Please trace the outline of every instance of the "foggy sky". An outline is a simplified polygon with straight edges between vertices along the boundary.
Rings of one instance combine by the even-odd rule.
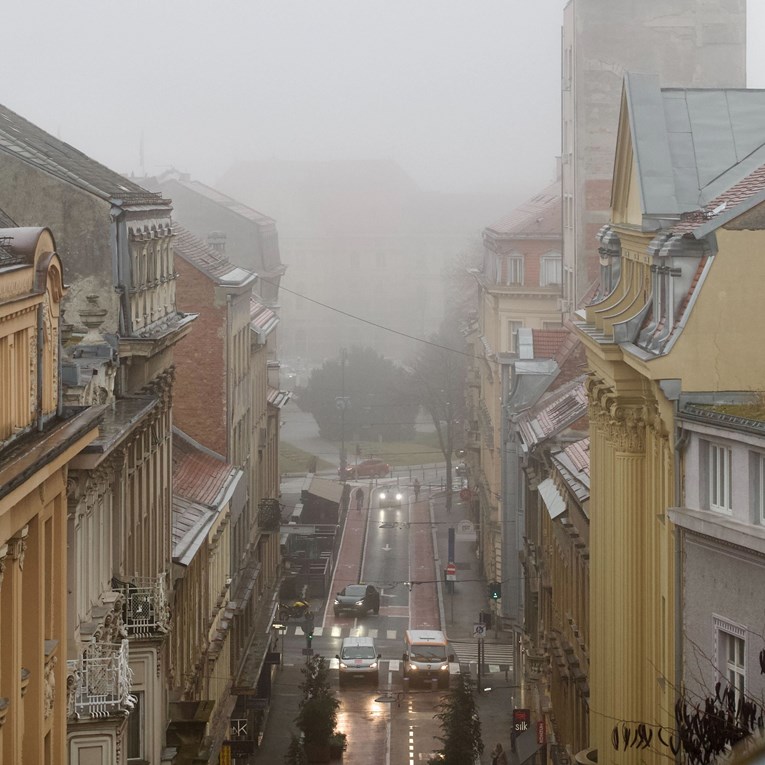
[[[3,7],[4,36],[0,49],[0,102],[118,172],[157,173],[171,165],[211,184],[235,161],[257,159],[395,159],[424,188],[448,191],[532,191],[550,181],[560,144],[560,30],[564,0],[136,0],[130,3],[109,0],[22,0],[12,0]],[[765,1],[749,0],[748,86],[765,88]],[[143,135],[144,168],[139,159]]]

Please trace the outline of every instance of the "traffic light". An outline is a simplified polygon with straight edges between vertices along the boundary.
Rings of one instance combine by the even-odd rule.
[[[501,598],[501,582],[492,581],[488,586],[488,590],[489,598],[495,600]]]

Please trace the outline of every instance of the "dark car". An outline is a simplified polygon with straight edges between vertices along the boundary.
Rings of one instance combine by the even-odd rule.
[[[385,477],[389,474],[391,469],[389,465],[381,459],[375,458],[371,458],[359,462],[358,465],[346,465],[344,478],[348,479],[361,478],[370,478]],[[343,476],[342,470],[338,467],[338,475]]]
[[[342,590],[336,594],[333,606],[335,616],[339,616],[343,612],[348,612],[363,615],[371,611],[378,615],[380,607],[380,592],[372,585],[355,584],[353,585],[348,585]]]
[[[404,500],[404,493],[397,487],[386,487],[379,491],[378,495],[379,501],[379,505],[381,508],[388,507],[401,507]]]

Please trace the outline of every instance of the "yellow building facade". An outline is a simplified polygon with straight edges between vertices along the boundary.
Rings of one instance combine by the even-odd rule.
[[[70,461],[98,435],[99,410],[83,407],[62,407],[59,395],[59,322],[64,291],[62,267],[51,231],[43,228],[0,228],[0,761],[10,763],[40,763],[44,765],[66,762],[67,674],[67,603],[66,580],[67,550],[67,480]]]
[[[674,729],[674,703],[682,693],[677,656],[679,625],[675,531],[666,511],[680,500],[675,437],[675,404],[681,392],[757,390],[765,379],[765,358],[751,351],[762,313],[759,283],[764,269],[758,253],[765,243],[762,221],[765,153],[742,149],[745,142],[762,146],[765,130],[740,109],[742,103],[763,107],[763,92],[660,89],[654,76],[626,76],[617,142],[610,224],[600,231],[601,293],[576,324],[587,353],[591,476],[590,531],[590,744],[601,762],[660,762],[673,755],[657,733]],[[624,746],[624,725],[633,727],[643,722],[654,736],[649,748]]]

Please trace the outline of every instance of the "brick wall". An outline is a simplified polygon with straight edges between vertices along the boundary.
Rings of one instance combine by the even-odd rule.
[[[177,345],[174,355],[177,373],[173,409],[175,426],[208,448],[227,457],[226,409],[226,355],[227,308],[225,302],[218,307],[215,303],[215,285],[213,281],[176,255],[175,267],[179,275],[176,294],[176,300],[179,311],[199,313],[199,317],[194,324],[192,332]]]

